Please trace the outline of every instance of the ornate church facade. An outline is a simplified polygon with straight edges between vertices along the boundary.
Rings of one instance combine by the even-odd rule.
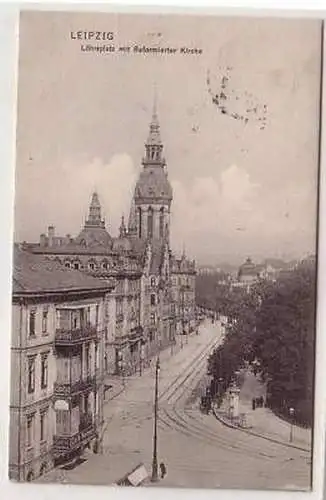
[[[53,226],[49,226],[47,234],[41,234],[39,243],[25,245],[27,250],[37,254],[42,254],[56,261],[68,269],[78,270],[103,280],[114,280],[116,286],[107,299],[105,316],[104,367],[106,374],[131,374],[142,370],[143,366],[160,350],[176,343],[177,335],[189,335],[197,329],[195,306],[195,284],[196,268],[195,261],[187,259],[184,251],[180,259],[172,253],[170,243],[170,221],[173,196],[172,188],[169,181],[160,133],[160,128],[155,105],[145,148],[145,154],[142,160],[142,169],[136,184],[130,210],[129,219],[127,225],[122,217],[118,236],[114,237],[108,232],[105,221],[102,217],[100,201],[96,191],[92,195],[88,217],[78,237],[57,237]]]

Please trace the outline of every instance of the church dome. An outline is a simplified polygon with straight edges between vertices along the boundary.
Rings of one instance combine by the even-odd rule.
[[[127,237],[118,237],[120,238],[115,238],[113,241],[113,251],[118,252],[128,252],[132,250],[132,246],[131,243]]]
[[[82,246],[88,247],[98,245],[103,246],[107,248],[112,248],[112,238],[106,230],[106,229],[98,227],[99,228],[87,228],[85,227],[80,233],[75,240],[76,243]]]
[[[238,274],[239,277],[244,276],[256,276],[257,274],[257,266],[252,262],[251,258],[247,258],[245,262],[240,266]]]

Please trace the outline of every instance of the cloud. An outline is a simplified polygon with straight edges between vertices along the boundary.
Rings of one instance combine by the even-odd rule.
[[[315,207],[313,203],[316,186],[312,183],[301,188],[295,183],[283,185],[281,189],[270,191],[268,186],[257,184],[245,168],[233,164],[213,176],[198,176],[188,183],[172,179],[173,195],[171,222],[171,245],[179,253],[184,245],[191,256],[202,261],[216,262],[223,256],[228,259],[243,258],[247,255],[256,256],[276,256],[281,251],[291,253],[312,250],[314,243],[314,229]],[[113,236],[117,235],[122,213],[128,217],[134,187],[140,171],[128,154],[116,154],[106,163],[96,157],[90,163],[74,164],[66,162],[59,166],[36,167],[32,164],[21,172],[16,189],[16,240],[37,241],[49,224],[54,224],[58,235],[71,234],[77,236],[87,215],[92,192],[97,189],[108,229]]]
[[[16,186],[16,223],[15,232],[19,240],[30,240],[32,234],[37,241],[40,233],[44,232],[49,224],[54,224],[58,234],[77,234],[81,228],[87,214],[92,192],[97,189],[109,231],[116,235],[119,226],[122,214],[128,216],[133,190],[138,174],[138,170],[134,165],[130,156],[124,153],[113,156],[107,164],[96,158],[90,163],[79,165],[66,162],[59,166],[50,166],[42,168],[31,165],[22,172]]]
[[[210,177],[198,177],[194,179],[191,185],[187,187],[179,182],[173,182],[174,198],[173,205],[172,232],[176,246],[180,248],[184,242],[194,251],[198,250],[199,245],[208,247],[215,245],[216,249],[225,243],[225,239],[236,237],[235,231],[243,224],[247,224],[254,209],[255,200],[259,191],[259,186],[251,181],[248,173],[243,169],[235,165],[231,165],[221,173],[217,179]]]
[[[271,193],[267,186],[255,183],[245,169],[236,165],[232,165],[222,171],[218,177],[196,177],[190,185],[173,182],[174,195],[171,233],[173,246],[180,252],[184,243],[189,252],[198,257],[216,262],[221,256],[232,259],[237,257],[242,258],[246,255],[259,259],[265,256],[295,255],[313,251],[315,237],[314,232],[315,210],[314,200],[317,187],[313,185],[301,188],[295,184],[282,186],[282,188]]]

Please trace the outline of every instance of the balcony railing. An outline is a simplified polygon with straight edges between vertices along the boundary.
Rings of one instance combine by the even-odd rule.
[[[85,379],[81,379],[70,383],[68,382],[56,382],[54,385],[54,395],[57,397],[70,397],[79,393],[81,393],[90,389],[95,385],[96,379],[95,375],[88,375]]]
[[[91,414],[85,413],[86,414],[81,414],[80,417],[79,431],[82,432],[85,430],[89,429],[93,424],[93,419]]]
[[[95,426],[92,424],[72,436],[59,436],[55,435],[53,438],[53,450],[56,457],[72,452],[82,446],[85,445],[92,439],[96,436]]]
[[[57,328],[55,335],[55,345],[67,345],[76,344],[88,340],[97,339],[97,327],[94,325],[87,325],[81,328],[75,329]]]

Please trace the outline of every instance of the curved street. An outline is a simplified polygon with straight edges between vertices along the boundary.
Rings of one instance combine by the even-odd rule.
[[[167,468],[167,476],[158,482],[155,487],[169,486],[173,487],[290,489],[303,490],[310,489],[310,452],[288,446],[283,435],[278,436],[281,443],[225,426],[212,414],[207,415],[200,412],[199,400],[205,376],[207,356],[223,337],[223,327],[218,323],[213,325],[207,321],[201,326],[199,334],[183,340],[183,345],[178,344],[172,351],[168,349],[160,355],[158,419],[158,462],[163,461]],[[44,480],[94,484],[112,484],[143,462],[150,475],[153,444],[153,416],[155,369],[155,362],[142,374],[127,379],[125,389],[113,399],[107,402],[105,408],[106,430],[103,445],[103,454],[87,456],[85,461],[71,470],[52,471]],[[278,419],[270,412],[266,421],[272,419]]]

